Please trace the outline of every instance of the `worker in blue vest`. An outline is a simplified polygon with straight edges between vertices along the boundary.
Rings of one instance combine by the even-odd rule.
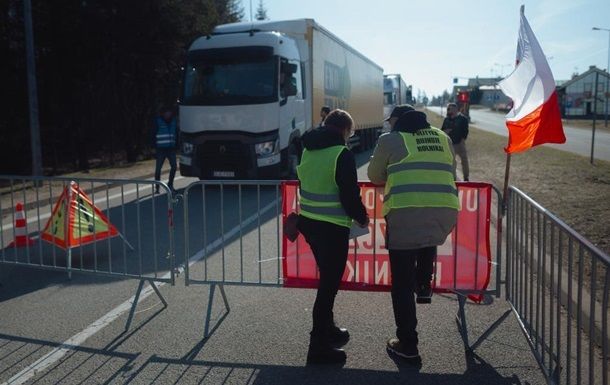
[[[368,176],[374,184],[385,184],[383,210],[386,223],[386,243],[389,253],[392,282],[391,294],[396,327],[396,338],[391,338],[387,343],[387,351],[414,363],[421,363],[418,348],[417,319],[414,292],[419,303],[429,303],[432,294],[431,283],[434,262],[437,254],[437,246],[443,244],[457,222],[458,201],[455,180],[455,160],[450,138],[442,131],[429,125],[423,112],[414,110],[411,106],[396,106],[389,119],[392,131],[380,137],[368,167]]]
[[[159,115],[155,118],[154,127],[153,143],[156,151],[156,157],[155,180],[160,181],[161,170],[165,159],[168,159],[170,166],[170,171],[168,185],[174,193],[173,184],[177,166],[176,161],[177,131],[177,123],[172,108],[168,107],[163,107]],[[159,185],[155,185],[155,192],[159,193]]]
[[[308,364],[338,364],[346,362],[346,353],[340,348],[349,341],[349,332],[335,324],[333,310],[335,298],[344,272],[348,254],[349,233],[353,221],[363,228],[368,226],[369,220],[366,210],[361,200],[354,155],[345,145],[353,132],[353,118],[345,111],[337,109],[330,112],[324,121],[324,125],[307,132],[302,138],[304,149],[297,172],[300,183],[300,213],[297,227],[311,247],[319,270],[319,285],[313,309],[313,323],[307,360]]]

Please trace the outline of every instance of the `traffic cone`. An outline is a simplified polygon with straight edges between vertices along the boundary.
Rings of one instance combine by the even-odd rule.
[[[34,241],[27,236],[26,229],[26,222],[24,210],[22,203],[18,202],[16,205],[15,220],[15,240],[10,243],[7,247],[20,247],[28,245],[29,246],[33,245]]]

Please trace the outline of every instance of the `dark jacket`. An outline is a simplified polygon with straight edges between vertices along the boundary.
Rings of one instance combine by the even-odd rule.
[[[468,135],[468,118],[461,114],[459,114],[452,118],[446,117],[443,122],[442,129],[451,139],[454,144],[460,143],[461,141],[466,139]]]
[[[360,189],[357,183],[357,176],[355,159],[353,154],[349,149],[344,149],[340,154],[337,160],[335,180],[339,188],[339,194],[341,203],[347,215],[353,219],[360,223],[365,223],[367,219],[366,209],[362,203],[360,195]],[[343,137],[338,133],[325,127],[320,127],[312,130],[303,135],[302,142],[305,149],[310,150],[316,150],[339,145],[346,145]]]

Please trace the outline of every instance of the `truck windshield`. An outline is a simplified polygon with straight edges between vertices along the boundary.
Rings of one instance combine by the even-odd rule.
[[[273,55],[273,49],[269,47],[235,47],[200,50],[189,51],[185,75],[183,101],[183,105],[235,105],[268,103],[277,101],[278,97],[277,85],[278,79],[277,71],[278,57]]]

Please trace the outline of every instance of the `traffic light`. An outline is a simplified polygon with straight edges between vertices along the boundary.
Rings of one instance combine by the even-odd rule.
[[[466,91],[460,91],[458,95],[458,101],[461,103],[467,103],[469,100],[469,93]]]

